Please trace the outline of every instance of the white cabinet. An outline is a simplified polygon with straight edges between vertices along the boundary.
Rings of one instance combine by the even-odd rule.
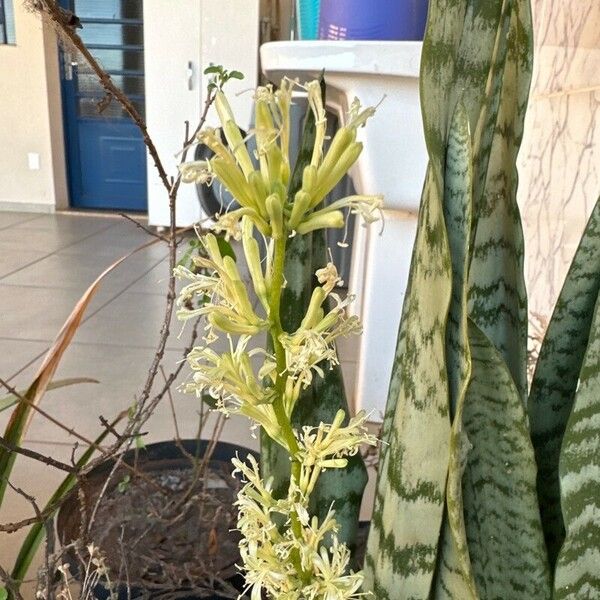
[[[175,155],[182,148],[186,119],[195,128],[202,112],[206,94],[207,76],[203,75],[204,69],[212,63],[243,72],[246,78],[241,81],[233,80],[228,83],[226,89],[239,124],[247,128],[250,123],[252,110],[252,89],[257,85],[259,12],[259,0],[144,0],[145,79],[146,91],[146,117],[148,129],[169,174],[176,174],[178,159]],[[150,225],[165,226],[169,224],[168,198],[150,156],[148,160],[148,208]],[[202,219],[194,185],[182,185],[179,192],[177,210],[177,226],[187,226]],[[217,126],[216,113],[212,110],[207,121],[208,125]],[[191,149],[187,159],[194,157]]]

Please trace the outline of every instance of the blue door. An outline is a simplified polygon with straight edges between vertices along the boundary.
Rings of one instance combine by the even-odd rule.
[[[82,208],[145,211],[147,207],[146,152],[140,132],[116,101],[106,102],[105,94],[96,76],[84,61],[66,52],[62,52],[62,85],[69,185],[72,206]],[[82,28],[77,30],[91,52],[115,82],[128,96],[143,116],[144,112],[144,70],[142,0],[61,0],[64,7],[74,12],[80,20]]]

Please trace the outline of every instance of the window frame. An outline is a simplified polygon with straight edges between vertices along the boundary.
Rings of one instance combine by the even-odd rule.
[[[14,19],[14,5],[13,0],[0,0],[0,45],[7,45],[12,46],[16,45],[16,35]],[[10,10],[7,10],[8,3],[10,3]],[[9,19],[11,20],[9,28]]]

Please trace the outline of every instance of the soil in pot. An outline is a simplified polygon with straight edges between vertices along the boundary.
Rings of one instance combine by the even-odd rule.
[[[198,468],[207,445],[188,440],[180,449],[175,443],[156,444],[139,453],[129,452],[123,459],[143,474],[135,475],[123,466],[116,469],[105,489],[105,483],[114,463],[103,465],[89,474],[78,492],[71,495],[61,510],[58,519],[59,538],[66,544],[81,537],[83,519],[88,538],[99,549],[112,583],[122,599],[181,600],[236,598],[240,590],[240,579],[236,566],[240,561],[238,548],[239,534],[235,530],[237,513],[234,504],[240,483],[231,476],[232,466],[229,460],[238,450],[243,457],[250,451],[221,442],[204,470]],[[105,584],[94,591],[99,599],[111,597]],[[191,461],[190,454],[201,458]],[[132,591],[128,597],[127,586]]]

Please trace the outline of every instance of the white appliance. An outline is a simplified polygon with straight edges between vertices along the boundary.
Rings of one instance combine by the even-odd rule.
[[[147,127],[169,174],[176,174],[179,158],[175,156],[183,146],[186,119],[193,131],[198,123],[206,97],[208,78],[202,71],[212,63],[222,65],[227,69],[240,71],[246,76],[242,81],[230,80],[225,87],[238,123],[243,127],[250,125],[253,102],[252,91],[257,85],[258,69],[259,0],[144,0],[144,24],[146,115]],[[169,223],[168,198],[150,156],[147,167],[149,225],[166,227]],[[207,217],[202,216],[194,185],[180,186],[177,208],[177,226],[187,226]],[[207,125],[218,126],[218,121],[214,107],[209,114]],[[188,154],[188,160],[193,159],[193,148]]]
[[[363,105],[380,105],[376,114],[358,134],[366,146],[352,174],[357,192],[368,194],[384,194],[384,228],[378,222],[366,228],[357,222],[352,252],[352,262],[349,291],[357,296],[351,309],[362,319],[364,330],[360,343],[354,404],[356,409],[364,409],[373,413],[372,420],[379,420],[385,407],[403,300],[405,292],[417,222],[417,215],[428,158],[424,138],[419,99],[419,73],[422,42],[366,41],[298,41],[268,43],[261,46],[261,62],[264,73],[273,82],[279,81],[284,74],[305,80],[317,77],[324,68],[328,89],[328,105],[339,113],[342,124],[348,108],[354,97],[358,97]]]

